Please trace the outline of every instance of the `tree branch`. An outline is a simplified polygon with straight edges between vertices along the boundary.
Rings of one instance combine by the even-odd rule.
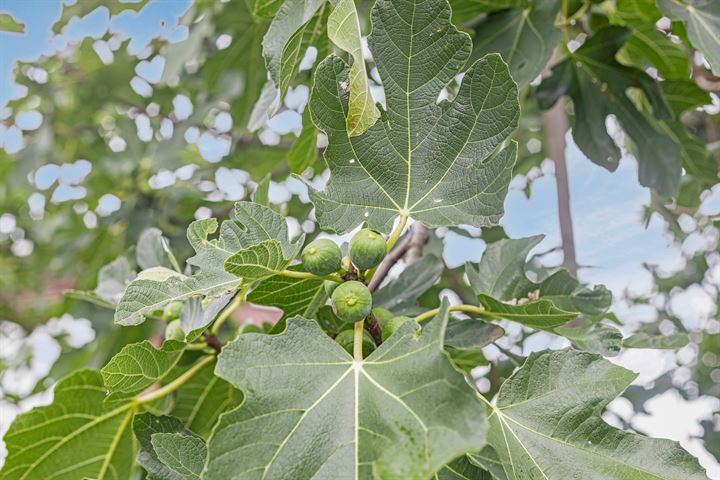
[[[568,174],[565,156],[565,136],[568,130],[568,121],[565,109],[566,101],[561,97],[553,107],[542,114],[543,128],[545,133],[548,157],[555,163],[555,174],[557,189],[558,213],[564,257],[564,265],[573,276],[577,276],[577,263],[572,220],[570,208],[570,199]],[[546,75],[549,71],[549,68],[560,56],[557,50],[546,67]]]
[[[414,223],[410,228],[408,233],[396,247],[387,254],[383,261],[377,269],[374,274],[368,285],[369,290],[373,292],[378,288],[390,270],[406,253],[413,246],[415,237],[420,227],[425,228],[425,227],[418,223]],[[427,241],[427,237],[424,238],[423,244]]]

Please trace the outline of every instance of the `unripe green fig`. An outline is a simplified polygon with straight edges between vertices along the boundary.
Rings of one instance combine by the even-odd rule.
[[[350,355],[354,355],[354,333],[352,329],[341,331],[335,338],[336,342],[342,346]],[[376,347],[371,336],[367,331],[363,331],[363,343],[362,347],[363,353],[363,357],[367,357]]]
[[[376,307],[371,310],[382,330],[385,328],[385,325],[391,318],[395,317],[393,313],[386,309],[381,307]]]
[[[363,319],[371,313],[372,305],[372,296],[368,288],[362,283],[358,281],[349,281],[341,284],[336,288],[332,294],[331,298],[335,314],[342,320],[346,322],[355,322]]]
[[[338,287],[339,283],[334,281],[326,280],[323,285],[325,292],[328,297],[331,297],[332,294],[337,287]]]
[[[381,325],[382,333],[382,340],[385,341],[395,332],[399,329],[401,325],[408,321],[414,321],[413,319],[407,316],[396,316],[386,321],[384,325]]]
[[[378,266],[386,254],[387,247],[386,242],[381,234],[373,230],[365,228],[355,234],[351,240],[349,253],[353,264],[360,270],[367,270]]]
[[[303,266],[307,271],[316,275],[326,275],[338,271],[341,265],[342,253],[338,245],[331,240],[323,238],[314,241],[307,245],[303,250],[301,255]]]
[[[165,339],[168,340],[185,341],[185,335],[183,330],[181,324],[180,320],[174,320],[168,324],[165,331]]]
[[[166,322],[170,322],[176,319],[178,319],[184,307],[184,303],[180,301],[173,301],[166,305],[163,311],[163,318]]]

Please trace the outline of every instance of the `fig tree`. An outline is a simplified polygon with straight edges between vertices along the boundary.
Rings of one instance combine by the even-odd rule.
[[[176,319],[178,319],[184,307],[184,303],[180,301],[173,301],[166,305],[164,309],[162,314],[163,318],[166,322],[170,322]]]
[[[348,329],[340,332],[335,338],[336,342],[342,346],[350,355],[354,355],[354,333],[352,329]],[[363,353],[363,357],[367,357],[376,347],[371,336],[367,331],[363,331],[363,343],[362,347]]]
[[[349,253],[353,264],[360,270],[367,270],[375,267],[380,264],[386,253],[387,247],[386,242],[381,234],[373,230],[365,228],[355,234],[351,240]]]
[[[301,256],[303,265],[307,271],[316,275],[327,275],[340,269],[342,257],[342,253],[338,245],[331,240],[323,238],[314,241],[307,245],[303,250]]]
[[[355,322],[361,320],[371,313],[372,305],[372,296],[368,288],[362,283],[358,281],[351,281],[340,284],[333,292],[331,298],[334,311],[339,318],[346,322]]]
[[[185,335],[183,330],[181,324],[180,320],[172,320],[167,326],[165,332],[165,339],[168,340],[185,341]]]

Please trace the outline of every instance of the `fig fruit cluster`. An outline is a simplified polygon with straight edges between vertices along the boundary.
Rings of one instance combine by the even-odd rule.
[[[306,271],[319,276],[324,276],[337,272],[342,269],[348,271],[354,267],[361,272],[377,267],[386,255],[387,247],[385,239],[379,232],[367,228],[361,230],[354,235],[350,242],[348,257],[343,257],[340,247],[330,239],[324,238],[315,240],[307,245],[303,250],[301,254],[302,263]]]

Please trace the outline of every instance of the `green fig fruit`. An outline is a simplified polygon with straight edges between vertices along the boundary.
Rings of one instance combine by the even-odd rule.
[[[373,316],[374,315],[378,322],[379,326],[383,329],[385,328],[385,325],[391,318],[395,317],[393,313],[386,309],[381,307],[376,307],[372,309]]]
[[[168,340],[185,341],[185,334],[182,328],[180,320],[172,320],[167,326],[165,332],[165,339]]]
[[[168,323],[176,319],[178,319],[184,307],[184,302],[178,301],[173,301],[166,305],[163,311],[162,317]]]
[[[360,270],[367,270],[378,266],[387,253],[387,247],[386,242],[381,234],[373,230],[365,228],[355,234],[351,240],[349,253],[353,264]]]
[[[303,250],[301,256],[304,268],[309,272],[320,276],[330,274],[339,270],[341,265],[342,253],[338,245],[331,240],[323,238],[314,241],[307,245]]]
[[[362,283],[358,281],[349,281],[341,284],[336,288],[332,294],[331,298],[335,314],[342,320],[346,322],[355,322],[363,319],[371,313],[372,305],[372,295],[367,287]]]
[[[386,321],[384,325],[381,325],[382,335],[382,340],[385,341],[395,332],[399,329],[401,325],[408,321],[414,321],[413,319],[407,316],[396,316]]]
[[[341,331],[335,338],[336,342],[342,346],[350,355],[354,355],[354,333],[352,329]],[[363,344],[362,348],[363,352],[363,357],[366,357],[375,350],[376,346],[371,336],[367,331],[363,331]]]

